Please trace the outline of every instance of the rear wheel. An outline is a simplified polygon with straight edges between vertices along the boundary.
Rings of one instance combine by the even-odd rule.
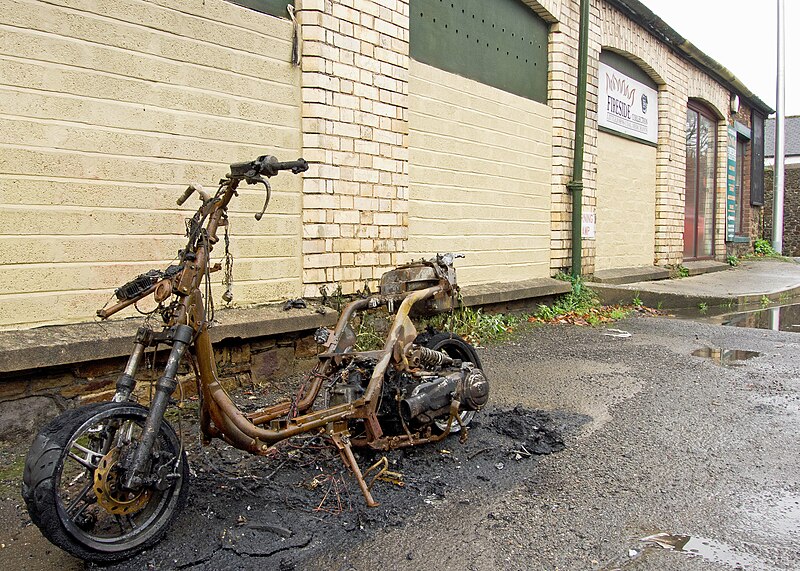
[[[68,411],[54,420],[38,434],[28,454],[23,479],[23,495],[31,518],[46,538],[59,547],[85,560],[100,562],[110,562],[126,558],[156,543],[185,504],[188,488],[188,467],[186,456],[174,431],[165,420],[162,424],[154,445],[148,483],[134,490],[125,489],[121,484],[124,474],[123,467],[139,440],[148,412],[147,408],[131,403],[102,403]]]
[[[455,359],[472,363],[478,368],[483,370],[480,359],[474,347],[459,336],[453,333],[442,332],[431,336],[425,341],[425,346],[430,349],[440,351]],[[461,424],[454,421],[449,431],[458,433],[461,429],[461,425],[467,426],[471,423],[475,416],[476,411],[463,411],[459,413]],[[433,422],[439,431],[444,432],[447,428],[449,417],[437,419]]]

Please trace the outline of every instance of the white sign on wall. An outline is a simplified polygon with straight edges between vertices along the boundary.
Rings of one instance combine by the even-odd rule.
[[[600,126],[618,132],[653,143],[657,143],[658,135],[658,95],[657,91],[599,61],[599,86],[598,121]]]
[[[596,239],[596,212],[587,209],[582,211],[581,237],[585,239]]]

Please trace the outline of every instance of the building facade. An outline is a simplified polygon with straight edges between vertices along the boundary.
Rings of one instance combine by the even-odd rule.
[[[462,252],[458,274],[461,284],[510,283],[550,276],[571,266],[572,196],[566,185],[571,179],[578,81],[587,81],[581,273],[646,265],[678,265],[689,259],[718,259],[748,247],[760,228],[763,188],[763,122],[771,110],[724,68],[698,51],[636,0],[592,0],[590,8],[587,78],[578,78],[579,0],[295,0],[291,5],[271,0],[0,0],[4,29],[0,76],[5,118],[0,129],[0,205],[6,222],[0,234],[0,327],[8,329],[90,320],[118,285],[151,268],[166,266],[183,243],[184,220],[191,207],[177,208],[174,200],[191,180],[213,187],[230,163],[270,153],[289,160],[303,155],[312,165],[302,177],[278,176],[269,210],[260,223],[253,219],[264,197],[255,187],[243,190],[229,217],[236,303],[246,305],[319,294],[321,286],[349,293],[375,283],[385,270],[408,259],[445,251]]]

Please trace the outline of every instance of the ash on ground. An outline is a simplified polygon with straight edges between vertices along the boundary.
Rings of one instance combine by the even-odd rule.
[[[564,448],[564,436],[575,433],[587,418],[570,412],[536,411],[519,406],[508,409],[489,407],[475,417],[464,444],[455,433],[441,442],[383,453],[366,450],[354,450],[362,471],[386,456],[389,470],[402,475],[402,484],[377,480],[371,490],[380,507],[368,508],[351,473],[346,469],[330,439],[309,434],[282,442],[266,457],[254,457],[218,441],[204,448],[195,439],[187,447],[192,472],[189,503],[163,541],[150,550],[108,569],[247,569],[255,566],[288,570],[305,568],[323,553],[350,549],[381,529],[405,526],[406,519],[444,504],[478,502],[480,497],[507,489],[530,476],[536,455],[558,452]],[[197,426],[192,414],[185,414],[183,421],[187,433],[197,434]]]
[[[518,406],[510,410],[495,410],[489,414],[492,428],[514,440],[518,445],[517,449],[533,455],[543,455],[562,451],[565,447],[560,431],[556,428],[554,418],[549,414],[542,411],[534,411]]]

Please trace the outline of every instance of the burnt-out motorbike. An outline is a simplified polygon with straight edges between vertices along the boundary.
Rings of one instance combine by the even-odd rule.
[[[266,455],[276,443],[309,431],[331,438],[355,478],[369,507],[377,505],[352,452],[353,446],[387,450],[439,441],[467,426],[488,399],[488,382],[473,346],[451,333],[418,335],[409,314],[453,310],[458,287],[450,253],[402,266],[383,274],[379,294],[353,301],[343,309],[335,329],[319,329],[314,337],[322,346],[317,362],[294,398],[248,414],[238,408],[219,380],[209,330],[214,309],[210,299],[209,274],[221,266],[209,263],[219,228],[227,226],[227,209],[241,182],[264,184],[267,196],[263,213],[270,198],[269,178],[285,170],[298,174],[308,169],[305,160],[281,162],[268,155],[249,162],[230,164],[230,171],[213,195],[192,184],[178,201],[180,206],[196,191],[202,203],[187,225],[187,244],[175,265],[143,274],[116,290],[117,304],[97,312],[103,319],[152,295],[163,324],[156,329],[147,322],[136,333],[134,347],[111,401],[68,410],[47,425],[35,438],[26,460],[22,490],[32,520],[53,544],[85,560],[104,563],[127,558],[157,542],[184,505],[190,480],[184,444],[164,416],[179,384],[176,378],[181,361],[189,360],[196,373],[203,444],[217,437],[237,448],[256,455]],[[351,324],[358,314],[381,307],[394,315],[382,350],[356,351],[356,335]],[[154,385],[148,408],[136,403],[137,374],[149,349],[168,345],[170,354]]]

